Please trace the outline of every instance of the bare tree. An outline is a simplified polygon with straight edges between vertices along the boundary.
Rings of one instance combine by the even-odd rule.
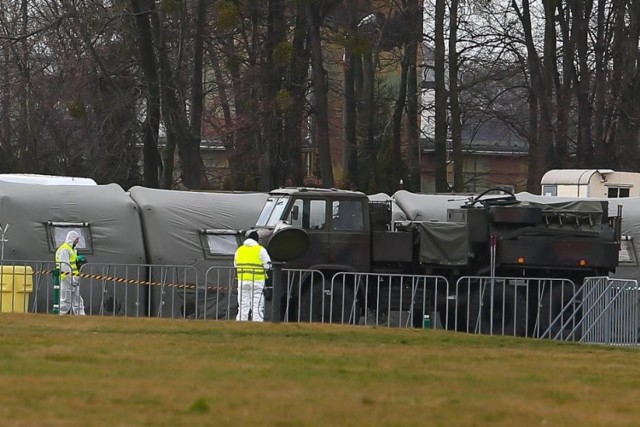
[[[311,60],[313,92],[313,99],[315,123],[315,131],[317,138],[317,144],[320,169],[320,177],[324,186],[329,187],[334,187],[334,179],[329,141],[328,100],[327,96],[328,92],[327,77],[323,62],[321,34],[321,27],[326,8],[333,6],[332,2],[320,0],[309,0],[307,4],[306,12],[309,31],[309,40]]]
[[[434,36],[435,46],[434,50],[435,54],[434,62],[435,78],[435,151],[436,163],[435,182],[436,192],[448,192],[447,165],[447,95],[445,79],[445,40],[444,27],[446,7],[444,0],[436,0],[435,15],[435,27]]]

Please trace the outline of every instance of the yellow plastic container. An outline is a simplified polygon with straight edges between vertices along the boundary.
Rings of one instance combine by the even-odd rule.
[[[29,296],[33,289],[33,269],[29,266],[24,266],[4,265],[0,267],[0,290],[1,312],[14,312],[21,313],[28,312]]]

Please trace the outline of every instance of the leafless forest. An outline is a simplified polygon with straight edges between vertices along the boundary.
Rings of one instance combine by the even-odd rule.
[[[469,116],[498,119],[529,143],[529,191],[536,191],[542,173],[552,167],[604,167],[632,171],[640,169],[640,0],[499,0],[348,0],[0,0],[0,172],[42,173],[93,177],[97,182],[165,188],[267,190],[281,185],[313,182],[371,192],[388,191],[388,184],[403,179],[408,190],[419,190],[419,145],[424,138],[434,138],[439,167],[436,173],[436,189],[446,191],[446,143],[451,139],[454,161],[463,151],[462,129]],[[225,146],[229,169],[224,177],[206,173],[201,147],[203,143]],[[330,110],[340,108],[342,159],[330,158]],[[435,117],[433,135],[425,135],[420,119],[427,111]],[[454,162],[455,190],[464,191],[461,162]],[[423,97],[426,75],[433,75],[432,97]],[[315,160],[307,171],[302,151],[313,150]]]

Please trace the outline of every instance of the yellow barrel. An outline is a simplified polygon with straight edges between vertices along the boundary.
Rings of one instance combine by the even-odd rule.
[[[1,312],[17,312],[19,313],[28,312],[29,296],[33,289],[33,269],[29,266],[24,266],[4,265],[0,267],[0,290]]]

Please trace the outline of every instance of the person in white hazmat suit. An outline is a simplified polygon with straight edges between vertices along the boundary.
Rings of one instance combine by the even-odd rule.
[[[236,320],[241,321],[248,321],[251,313],[251,320],[257,322],[263,322],[265,307],[263,292],[266,278],[266,273],[271,267],[271,259],[266,249],[258,243],[259,238],[258,234],[255,230],[251,230],[246,234],[246,239],[240,247],[236,250],[234,258],[234,265],[237,269],[238,287],[238,312]]]
[[[59,246],[55,253],[56,262],[56,266],[60,271],[60,315],[68,314],[85,315],[84,303],[80,293],[79,281],[78,256],[76,247],[80,239],[79,234],[73,230],[68,232],[64,243]]]

